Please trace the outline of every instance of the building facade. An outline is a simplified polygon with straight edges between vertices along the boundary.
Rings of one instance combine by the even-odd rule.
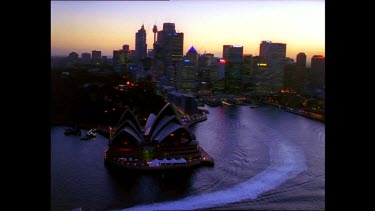
[[[271,93],[269,94],[280,92],[283,88],[284,73],[284,69],[286,57],[286,44],[282,43],[273,43],[270,41],[262,41],[260,45],[260,49],[259,56],[260,57],[266,62],[271,71],[270,74],[270,85],[269,90],[265,90],[265,91]]]
[[[301,52],[302,53],[297,54],[296,59],[296,65],[302,67],[306,67],[306,63],[307,57],[305,53]]]
[[[101,51],[93,50],[92,53],[92,63],[96,65],[101,64]]]
[[[314,55],[311,59],[311,76],[312,88],[316,90],[323,90],[325,87],[325,57],[324,57],[321,55]]]
[[[82,61],[82,64],[85,64],[86,65],[91,63],[91,53],[85,52],[86,53],[82,53],[81,55],[82,59],[81,57]]]
[[[270,67],[267,62],[265,58],[258,56],[253,56],[251,65],[252,73],[251,71],[252,77],[252,83],[253,85],[252,90],[254,94],[258,96],[262,96],[269,95],[269,93],[272,87],[272,82],[270,79],[272,73]]]
[[[157,32],[157,40],[155,46],[155,59],[158,60],[159,65],[156,72],[157,75],[165,75],[168,80],[170,85],[177,87],[177,74],[178,64],[182,61],[183,57],[183,48],[184,34],[176,32],[174,23],[163,23],[163,30]]]
[[[74,65],[78,63],[78,53],[74,52],[70,52],[72,53],[69,53],[68,59],[70,64]]]
[[[144,28],[144,24],[143,26],[142,24],[141,29],[139,29],[135,36],[135,45],[136,56],[135,56],[136,61],[139,61],[147,57],[147,52],[146,35],[146,31]],[[129,50],[129,47],[127,47],[127,50]]]
[[[226,49],[226,52],[223,52],[223,56],[225,53],[227,58],[223,58],[226,60],[225,67],[225,81],[224,86],[225,92],[230,93],[239,93],[241,90],[241,77],[243,58],[243,46],[235,46],[231,45],[230,47]]]
[[[179,67],[178,72],[177,83],[178,91],[184,93],[191,94],[195,93],[197,85],[197,79],[196,75],[198,68],[198,53],[195,48],[192,46],[191,47],[184,58],[179,64],[178,67]]]
[[[229,48],[233,47],[231,46],[233,45],[223,45],[223,54],[222,58],[224,59],[228,59]]]
[[[123,45],[122,51],[126,52],[130,50],[129,45],[125,44],[126,45]]]

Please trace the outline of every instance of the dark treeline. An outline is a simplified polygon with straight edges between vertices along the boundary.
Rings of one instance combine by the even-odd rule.
[[[151,113],[157,114],[166,103],[161,96],[155,94],[149,82],[145,81],[141,81],[123,90],[115,89],[119,84],[126,84],[126,78],[121,74],[111,71],[102,71],[90,72],[86,69],[72,68],[68,69],[52,69],[51,72],[51,121],[53,124],[82,125],[92,125],[103,124],[116,125],[123,111],[128,107],[133,110],[141,122]]]

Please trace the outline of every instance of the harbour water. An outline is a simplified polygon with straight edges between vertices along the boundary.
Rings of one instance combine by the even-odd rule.
[[[101,210],[119,210],[123,209],[136,210],[201,209],[218,208],[266,210],[325,210],[325,127],[323,123],[268,106],[252,109],[248,106],[206,107],[208,120],[197,124],[190,127],[196,136],[199,145],[215,159],[215,167],[201,167],[188,173],[168,175],[162,174],[129,175],[122,172],[113,172],[104,167],[103,155],[108,143],[108,139],[100,135],[90,141],[81,141],[78,136],[64,136],[64,127],[51,127],[51,210],[69,210],[80,207],[84,209]]]

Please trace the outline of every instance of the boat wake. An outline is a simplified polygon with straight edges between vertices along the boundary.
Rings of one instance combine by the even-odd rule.
[[[271,128],[265,129],[270,136],[269,140],[265,140],[265,144],[269,146],[270,152],[270,165],[263,171],[251,178],[228,189],[188,197],[175,201],[171,201],[135,206],[122,210],[175,210],[182,209],[186,210],[199,209],[221,206],[227,204],[250,199],[255,199],[260,195],[277,187],[287,180],[293,178],[307,169],[306,161],[303,151],[296,146],[292,141],[284,137],[279,133]]]

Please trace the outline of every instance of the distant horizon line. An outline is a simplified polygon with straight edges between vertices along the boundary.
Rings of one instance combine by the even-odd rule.
[[[69,55],[51,55],[51,57],[69,57]],[[311,58],[314,56],[321,56],[325,57],[325,55],[319,54],[314,54],[316,55],[312,55]],[[254,56],[254,57],[256,56],[260,56],[259,55],[255,55],[255,56],[253,54],[248,54],[244,53],[243,55],[250,55]],[[110,56],[104,55],[101,56],[106,56],[108,58],[113,58],[113,55]],[[76,52],[79,56],[79,58],[82,58],[82,53],[80,54]],[[290,58],[294,60],[292,57],[285,56],[287,57],[284,58]],[[215,59],[215,57],[217,58],[221,58],[223,57],[214,56]],[[208,54],[212,54],[216,55],[213,53],[205,53]],[[205,55],[203,54],[199,54],[198,52],[198,55]],[[76,51],[73,51],[69,53],[75,52]],[[303,52],[298,52],[301,53],[305,53]],[[88,53],[90,52],[86,52],[84,53]]]

